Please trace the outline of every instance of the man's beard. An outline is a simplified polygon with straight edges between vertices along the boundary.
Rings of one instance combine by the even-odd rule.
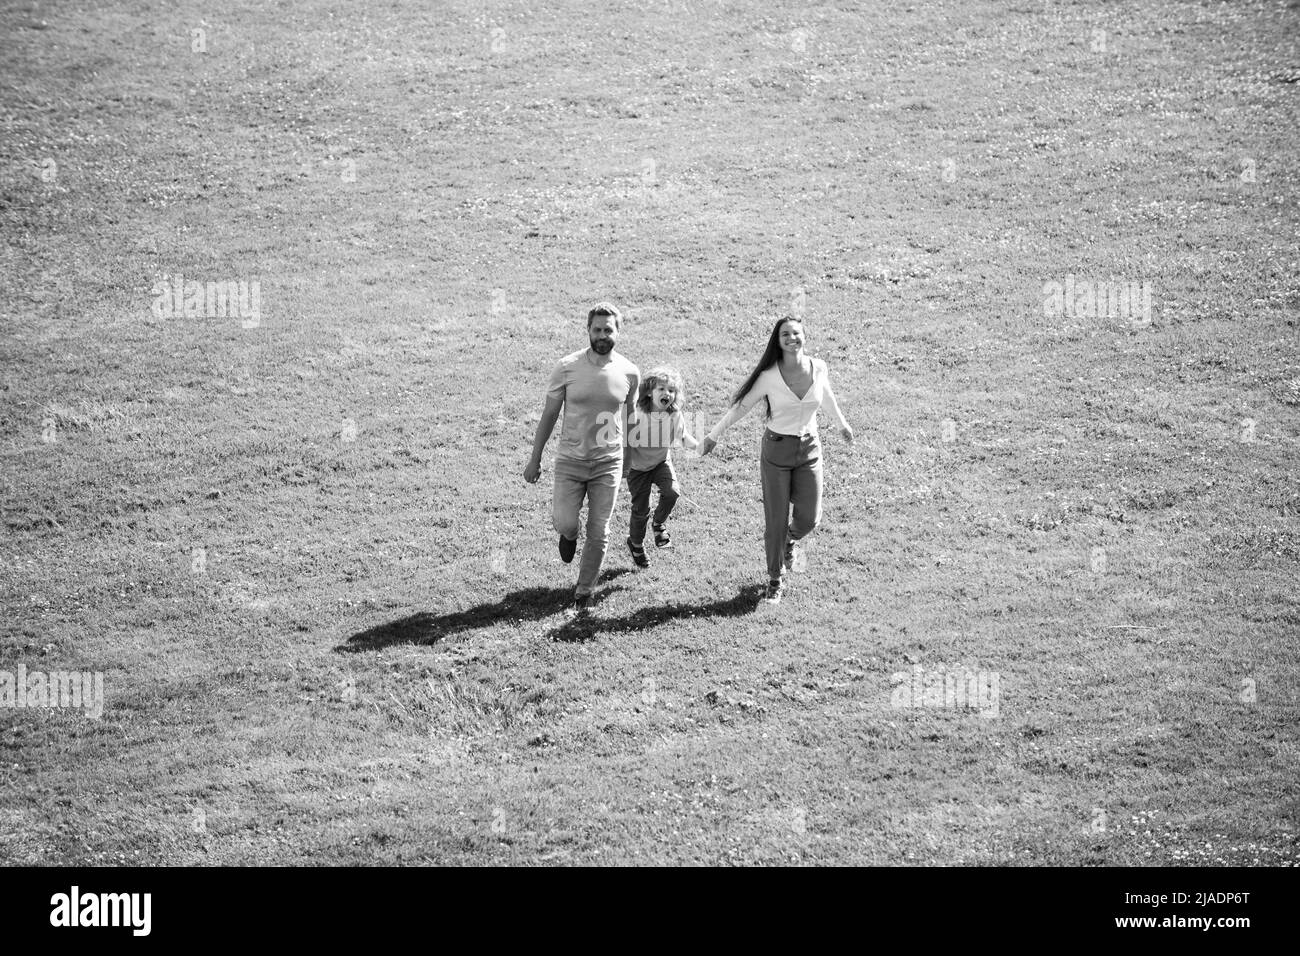
[[[596,340],[592,339],[590,344],[593,350],[601,355],[605,355],[611,352],[615,345],[607,340]]]

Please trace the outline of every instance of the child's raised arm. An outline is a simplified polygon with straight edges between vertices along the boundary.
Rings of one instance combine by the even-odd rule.
[[[699,443],[686,429],[684,416],[679,411],[674,413],[674,434],[688,450],[694,451],[699,447]]]

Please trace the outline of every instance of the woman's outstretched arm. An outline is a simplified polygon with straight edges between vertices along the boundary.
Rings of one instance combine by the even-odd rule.
[[[710,453],[723,433],[737,421],[744,417],[760,400],[766,396],[766,387],[761,377],[738,403],[733,404],[726,414],[702,440],[700,444],[700,455],[706,455]]]

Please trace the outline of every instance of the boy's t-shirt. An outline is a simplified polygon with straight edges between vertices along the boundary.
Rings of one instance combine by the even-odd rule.
[[[652,470],[669,458],[669,448],[680,446],[685,432],[684,420],[680,411],[669,413],[661,411],[644,412],[638,409],[627,439],[627,459],[629,468],[639,471]]]
[[[563,357],[553,370],[546,395],[563,400],[563,420],[556,455],[586,462],[622,456],[623,443],[623,404],[636,395],[639,384],[639,372],[636,366],[617,352],[611,353],[611,361],[599,366],[590,360],[587,348]]]

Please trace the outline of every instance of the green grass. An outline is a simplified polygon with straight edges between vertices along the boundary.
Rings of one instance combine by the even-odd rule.
[[[103,670],[105,715],[1,710],[0,860],[15,863],[743,863],[1296,864],[1300,754],[1297,443],[1297,26],[1295,3],[1057,2],[846,5],[646,2],[624,10],[594,4],[175,6],[4,4],[0,11],[0,310],[4,354],[0,668]],[[629,315],[620,348],[637,364],[676,363],[696,411],[717,416],[800,288],[812,352],[826,360],[859,442],[826,433],[826,514],[788,599],[776,609],[756,604],[762,557],[755,415],[705,461],[679,457],[678,549],[639,573],[620,550],[628,496],[620,491],[604,596],[585,627],[560,618],[576,570],[558,563],[549,521],[550,451],[539,486],[521,479],[552,362],[582,345],[585,307],[610,297]],[[890,707],[890,675],[917,665],[998,672],[1001,713]],[[261,282],[262,319],[160,319],[149,311],[157,275]],[[1066,275],[1151,282],[1154,323],[1043,315],[1043,286]]]

